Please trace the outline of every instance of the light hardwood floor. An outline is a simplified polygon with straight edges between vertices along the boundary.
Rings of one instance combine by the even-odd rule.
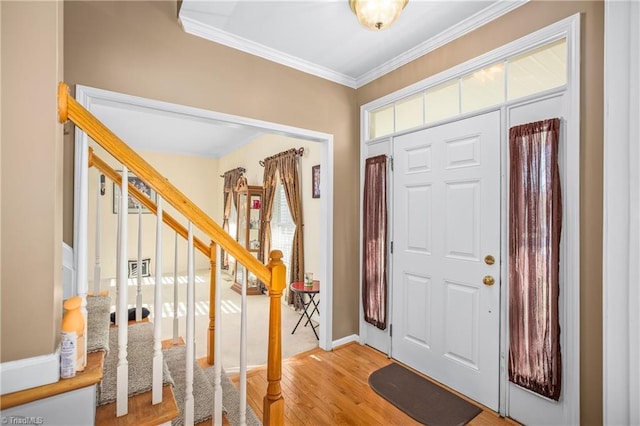
[[[285,424],[293,425],[418,425],[418,423],[374,392],[368,385],[368,377],[373,371],[392,363],[385,355],[367,346],[351,343],[328,352],[316,349],[283,360],[282,383],[282,392],[285,399]],[[247,376],[247,400],[260,419],[262,419],[262,401],[267,385],[265,367],[260,367],[249,372]],[[484,411],[470,422],[470,426],[503,425],[511,425],[518,424],[508,419],[501,418],[495,413],[481,406]],[[238,386],[238,375],[232,375],[231,379]]]

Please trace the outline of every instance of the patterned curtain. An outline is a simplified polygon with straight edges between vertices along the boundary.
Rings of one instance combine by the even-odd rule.
[[[238,180],[242,175],[244,169],[240,168],[235,168],[224,173],[223,202],[224,209],[223,212],[223,222],[222,226],[223,230],[229,233],[229,220],[231,209],[231,205],[237,203],[236,196],[236,184]],[[228,269],[229,265],[229,258],[228,253],[221,248],[221,269]],[[233,238],[236,238],[234,234]]]
[[[560,120],[556,118],[511,128],[509,142],[510,155],[509,280],[509,381],[554,400],[559,400],[561,388],[561,355],[558,299],[559,295],[559,267],[562,208],[560,181],[557,161],[558,153]]]
[[[267,263],[270,259],[269,255],[271,248],[271,222],[273,210],[273,202],[275,194],[277,179],[277,169],[278,167],[277,160],[268,158],[264,162],[263,186],[262,215],[262,221],[259,232],[259,245],[261,249],[262,257],[260,260]]]
[[[278,158],[278,162],[280,175],[280,180],[283,185],[292,219],[296,227],[293,235],[292,248],[290,267],[290,282],[302,281],[304,277],[304,248],[303,227],[302,208],[301,191],[299,182],[297,154],[293,151],[289,151],[282,155]],[[302,307],[300,300],[294,298],[293,292],[288,292],[288,303],[294,305],[296,309]]]
[[[386,197],[387,181],[386,177],[387,165],[387,159],[385,155],[382,155],[366,159],[364,183],[363,222],[363,242],[362,289],[364,316],[365,321],[382,330],[386,330],[387,322],[386,314],[387,304],[387,280],[386,273],[387,251],[387,201]]]

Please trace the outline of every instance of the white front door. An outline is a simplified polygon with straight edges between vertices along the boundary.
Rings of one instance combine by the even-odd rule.
[[[392,329],[392,357],[496,411],[499,405],[500,237],[500,112],[496,111],[394,138],[393,216],[394,222]],[[491,277],[496,284],[490,285]]]

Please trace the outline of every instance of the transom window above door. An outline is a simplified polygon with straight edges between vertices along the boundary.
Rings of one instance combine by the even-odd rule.
[[[562,38],[536,48],[443,82],[427,89],[382,106],[368,113],[368,127],[365,140],[374,139],[475,111],[563,86],[567,83],[567,38]]]

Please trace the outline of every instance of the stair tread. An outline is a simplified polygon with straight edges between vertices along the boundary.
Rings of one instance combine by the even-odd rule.
[[[62,379],[54,383],[23,390],[3,395],[0,399],[0,409],[6,409],[31,402],[79,389],[97,384],[102,380],[104,360],[105,356],[104,352],[101,351],[88,354],[87,365],[84,371],[77,373],[74,377],[66,379]]]
[[[97,407],[95,425],[134,426],[147,426],[158,425],[172,420],[179,415],[179,409],[171,386],[166,384],[163,388],[163,393],[162,402],[152,406],[152,392],[150,391],[129,397],[129,407],[128,414],[120,417],[116,417],[116,402]]]

